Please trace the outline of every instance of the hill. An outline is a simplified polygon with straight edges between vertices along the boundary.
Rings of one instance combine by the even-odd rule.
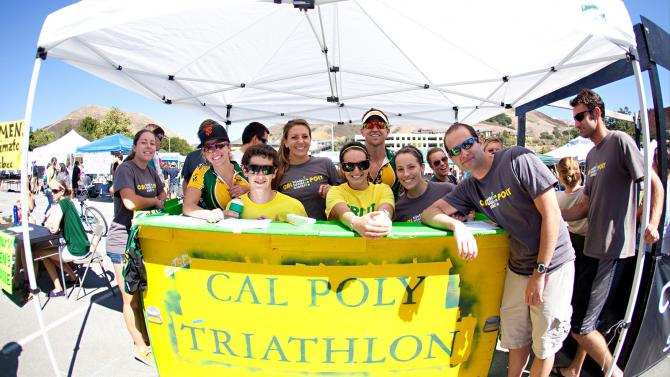
[[[58,138],[67,132],[69,129],[78,127],[82,120],[87,117],[91,117],[99,121],[103,120],[107,112],[112,109],[101,106],[92,104],[83,106],[73,111],[66,115],[61,119],[45,127],[46,130],[54,134]],[[150,123],[161,124],[143,114],[135,112],[127,112],[123,112],[130,117],[131,121],[129,128],[131,133],[135,133]],[[180,136],[172,131],[161,125],[165,131],[168,137]]]

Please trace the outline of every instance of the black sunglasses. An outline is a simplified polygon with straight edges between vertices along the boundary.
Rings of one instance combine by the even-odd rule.
[[[203,145],[202,149],[206,152],[210,153],[214,151],[216,149],[220,150],[226,147],[227,146],[229,146],[229,142],[225,141],[221,141],[223,142],[209,144]]]
[[[475,137],[471,137],[467,139],[464,142],[459,145],[455,146],[451,149],[447,149],[448,154],[453,157],[460,155],[461,151],[464,150],[468,150],[473,146],[476,141],[477,143],[477,138]]]
[[[360,171],[368,170],[370,166],[370,161],[368,160],[362,160],[364,161],[356,162],[345,162],[341,163],[342,169],[343,171],[348,172],[353,172],[356,167],[358,167]]]
[[[574,115],[573,118],[575,121],[580,122],[583,120],[587,112],[588,113],[592,113],[595,108],[590,108],[590,109],[580,112]]]
[[[442,159],[437,159],[433,161],[433,166],[438,166],[442,163],[448,163],[448,157],[444,156],[446,157],[440,158]]]
[[[261,172],[266,176],[274,173],[275,169],[276,168],[272,165],[260,165],[250,164],[245,166],[246,169],[248,173],[257,175]]]

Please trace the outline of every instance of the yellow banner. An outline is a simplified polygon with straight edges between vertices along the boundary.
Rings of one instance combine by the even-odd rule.
[[[16,252],[15,247],[15,236],[4,232],[0,230],[0,288],[6,291],[7,293],[12,294],[13,290],[13,278]]]
[[[12,121],[8,122],[0,123],[0,170],[21,170],[21,147],[24,128],[24,121]]]
[[[500,299],[507,255],[506,235],[479,237],[480,252],[486,258],[468,263],[451,258],[444,246],[453,247],[453,238],[377,240],[368,247],[362,240],[305,236],[228,234],[163,228],[143,227],[140,233],[149,286],[144,298],[146,318],[157,366],[161,375],[202,375],[267,376],[271,375],[320,376],[324,375],[407,376],[479,376],[488,374],[498,332]],[[384,254],[387,261],[373,264],[364,261],[375,261]],[[419,258],[402,258],[403,252]],[[323,255],[328,253],[334,258],[328,261]]]

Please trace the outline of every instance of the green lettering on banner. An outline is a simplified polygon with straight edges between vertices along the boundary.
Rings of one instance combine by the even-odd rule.
[[[11,294],[13,293],[12,287],[15,258],[15,236],[0,231],[0,288]]]

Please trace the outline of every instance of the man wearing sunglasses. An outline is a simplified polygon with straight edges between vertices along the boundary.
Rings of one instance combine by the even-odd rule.
[[[565,220],[589,219],[584,248],[584,254],[577,265],[575,286],[592,288],[574,290],[573,298],[572,334],[580,346],[570,366],[559,370],[567,375],[579,375],[586,353],[606,371],[610,368],[612,357],[605,339],[596,328],[609,293],[618,291],[616,275],[620,273],[624,259],[635,256],[637,198],[635,184],[645,178],[643,157],[631,137],[624,132],[608,130],[604,122],[605,104],[598,94],[585,88],[569,103],[573,108],[573,117],[580,136],[590,139],[595,145],[586,158],[586,180],[583,200],[575,206],[562,212]],[[652,169],[651,174],[651,212],[649,224],[642,235],[647,243],[652,244],[659,239],[658,229],[664,200],[662,183]],[[613,376],[622,376],[621,370],[615,366]]]
[[[535,356],[531,370],[532,376],[548,376],[552,367],[555,353],[561,348],[563,340],[567,337],[571,313],[570,298],[573,285],[575,257],[565,222],[561,219],[560,212],[554,189],[557,179],[532,151],[521,147],[514,147],[498,151],[492,159],[484,150],[474,129],[466,124],[455,123],[446,131],[444,143],[446,151],[460,169],[471,174],[470,178],[464,180],[451,192],[423,212],[422,221],[428,225],[453,230],[460,257],[470,261],[478,255],[476,241],[463,223],[450,216],[458,212],[467,214],[472,210],[482,212],[499,225],[510,235],[510,253],[501,307],[501,345],[509,350],[509,376],[521,376],[529,357],[531,346]]]
[[[262,144],[266,144],[269,138],[270,133],[268,128],[261,123],[257,122],[252,122],[247,125],[243,131],[242,136],[242,141],[243,145],[237,150],[233,152],[233,160],[239,163],[241,163],[244,153],[252,146]]]
[[[455,176],[452,172],[449,166],[448,162],[448,158],[446,154],[442,148],[437,147],[433,147],[428,151],[427,156],[427,160],[430,167],[433,171],[433,176],[431,180],[433,182],[448,182],[453,184],[457,184],[457,180]]]
[[[369,173],[374,184],[383,183],[391,187],[395,197],[397,198],[399,192],[400,186],[395,167],[395,158],[393,152],[386,148],[385,140],[390,131],[388,119],[384,112],[377,109],[371,108],[362,117],[361,135],[365,138],[364,144],[370,155],[370,169]]]

